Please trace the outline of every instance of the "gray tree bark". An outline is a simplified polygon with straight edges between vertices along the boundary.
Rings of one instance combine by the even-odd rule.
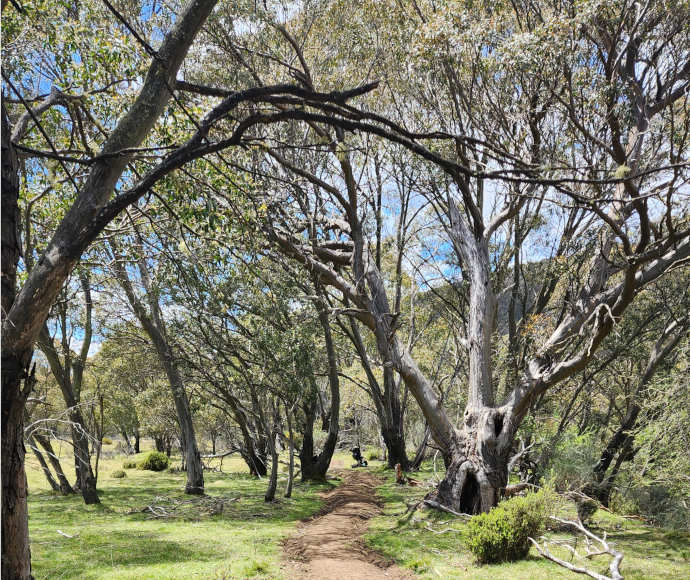
[[[3,105],[2,124],[2,341],[2,527],[2,577],[25,580],[31,577],[23,440],[24,408],[28,394],[20,385],[28,375],[35,341],[64,282],[84,250],[106,224],[100,224],[95,219],[108,200],[130,157],[119,152],[138,146],[150,131],[169,101],[177,73],[196,35],[218,0],[192,0],[178,17],[171,31],[166,35],[150,68],[138,97],[106,141],[101,153],[112,154],[94,163],[84,185],[78,193],[77,198],[58,227],[41,260],[32,270],[19,294],[15,295],[16,264],[20,253],[17,233],[18,207],[18,184],[16,156],[10,141],[11,130]]]
[[[160,362],[167,376],[176,409],[180,432],[180,440],[187,476],[185,492],[189,494],[204,494],[203,466],[196,439],[188,396],[166,330],[165,324],[161,314],[158,298],[153,290],[147,266],[141,258],[137,263],[148,302],[148,311],[135,292],[122,260],[115,248],[115,242],[110,242],[115,259],[113,265],[115,276],[126,295],[132,310],[155,347]]]
[[[74,358],[66,337],[67,320],[65,311],[61,317],[61,327],[63,332],[62,351],[62,361],[45,324],[38,340],[38,345],[48,360],[51,371],[59,385],[70,417],[75,465],[77,480],[75,486],[81,493],[87,505],[100,503],[96,488],[97,480],[91,465],[91,455],[89,451],[89,435],[81,407],[81,388],[92,335],[92,304],[90,283],[87,275],[81,272],[79,276],[85,302],[84,336],[79,354]]]
[[[300,454],[300,459],[303,481],[314,480],[324,481],[337,443],[339,428],[340,391],[337,356],[331,330],[325,293],[319,282],[314,279],[314,284],[317,295],[315,302],[320,324],[323,330],[328,360],[328,376],[331,402],[329,411],[328,434],[321,451],[318,455],[314,454],[313,429],[316,407],[316,400],[304,407],[306,419],[303,429],[303,442]],[[316,385],[313,385],[313,400],[317,396]]]
[[[33,436],[45,451],[49,462],[55,472],[58,479],[60,492],[64,495],[75,493],[66,476],[65,475],[60,462],[53,448],[49,438],[40,433],[34,433]]]

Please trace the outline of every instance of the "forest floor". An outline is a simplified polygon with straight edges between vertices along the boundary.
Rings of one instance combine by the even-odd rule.
[[[413,476],[422,484],[417,487],[396,485],[393,472],[386,471],[386,482],[376,489],[383,506],[382,513],[371,520],[365,540],[368,547],[393,560],[401,567],[415,572],[415,578],[423,579],[504,580],[571,580],[583,577],[540,557],[533,547],[524,561],[479,566],[466,546],[468,521],[433,509],[408,511],[408,506],[416,504],[432,489],[442,472],[435,473],[431,463],[425,463],[422,469]],[[634,517],[626,517],[599,509],[592,519],[592,530],[598,535],[606,534],[607,540],[625,555],[620,570],[626,580],[685,580],[690,578],[690,535],[687,531],[671,530],[649,525]],[[567,532],[546,531],[545,536],[550,540],[557,540],[584,551],[583,538]],[[574,563],[593,569],[606,576],[610,558],[600,556],[582,561],[575,559]],[[563,501],[557,507],[559,516],[570,519],[576,519],[573,503]],[[550,551],[569,562],[574,557],[565,547],[549,546]]]
[[[362,539],[371,518],[382,513],[382,503],[376,494],[376,488],[385,482],[381,478],[364,470],[337,471],[343,482],[337,487],[321,494],[325,504],[317,516],[299,525],[297,531],[284,544],[285,554],[287,559],[286,570],[290,578],[313,580],[362,580],[407,579],[415,577],[412,572],[400,570],[390,559],[385,558],[365,545]]]
[[[33,569],[36,579],[178,580],[191,578],[225,580],[234,579],[335,578],[349,580],[360,578],[389,578],[527,580],[573,579],[579,576],[539,557],[533,550],[525,561],[478,567],[466,547],[467,521],[432,510],[407,511],[408,505],[420,501],[441,474],[434,473],[431,463],[415,475],[420,487],[397,486],[393,472],[369,457],[370,468],[351,470],[349,454],[339,452],[333,459],[333,473],[339,477],[319,486],[296,482],[291,499],[283,497],[287,474],[281,470],[276,502],[266,504],[263,499],[267,481],[250,477],[243,462],[235,456],[224,460],[223,472],[205,471],[206,496],[192,497],[183,494],[185,473],[166,471],[158,473],[129,468],[124,479],[113,478],[113,473],[122,468],[124,457],[109,444],[100,463],[98,486],[102,504],[86,507],[80,496],[62,496],[50,490],[33,455],[27,455],[29,494],[29,520]],[[625,553],[621,569],[626,580],[690,578],[690,533],[666,530],[600,510],[594,517],[595,527]],[[75,479],[69,445],[63,445],[59,452],[71,482]],[[588,563],[605,573],[608,560],[597,558]],[[574,542],[575,536],[548,532],[549,537]],[[286,561],[286,552],[299,561]]]
[[[157,472],[127,469],[125,478],[114,478],[112,474],[123,467],[124,456],[109,445],[100,461],[98,487],[101,505],[85,506],[80,495],[63,496],[51,491],[33,455],[27,453],[27,475],[29,486],[29,522],[33,573],[36,579],[110,580],[263,579],[283,579],[282,541],[292,533],[299,522],[312,516],[321,509],[323,502],[318,494],[334,485],[295,483],[291,499],[283,498],[287,474],[281,471],[275,503],[264,503],[267,479],[250,477],[242,460],[234,456],[224,459],[223,472],[208,471],[204,472],[206,496],[184,495],[185,474],[171,471]],[[67,443],[58,450],[70,481],[74,481],[73,461]],[[154,516],[147,507],[152,506],[161,517]],[[180,458],[173,456],[173,465],[179,465]],[[146,450],[151,449],[151,442],[145,441]]]

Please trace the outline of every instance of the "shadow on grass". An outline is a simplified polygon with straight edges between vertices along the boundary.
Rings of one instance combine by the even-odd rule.
[[[153,533],[143,533],[135,531],[110,531],[106,534],[85,532],[83,528],[79,536],[69,540],[62,538],[52,542],[42,542],[42,559],[52,562],[50,569],[51,577],[70,578],[87,578],[93,575],[102,575],[106,570],[118,568],[126,569],[131,567],[181,563],[191,560],[206,561],[216,559],[213,554],[205,555],[202,551],[190,549],[180,542],[161,539]],[[64,555],[65,545],[69,545],[72,552],[84,554],[83,558],[78,557],[62,560],[59,556]],[[34,571],[40,576],[42,571],[40,566]]]
[[[607,535],[607,539],[618,544],[623,550],[635,553],[655,553],[659,554],[663,552],[665,557],[673,560],[682,561],[690,560],[690,534],[683,532],[651,528],[646,528],[642,530],[634,530],[609,531]]]

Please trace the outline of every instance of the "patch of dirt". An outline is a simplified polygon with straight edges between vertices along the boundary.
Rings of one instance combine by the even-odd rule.
[[[415,576],[394,566],[389,560],[367,548],[361,539],[368,526],[368,520],[381,513],[381,505],[374,490],[381,482],[372,474],[362,470],[338,472],[344,481],[338,487],[321,495],[325,500],[325,506],[317,516],[300,524],[295,534],[284,542],[284,549],[287,560],[285,567],[289,578],[320,580],[343,580],[410,579]]]

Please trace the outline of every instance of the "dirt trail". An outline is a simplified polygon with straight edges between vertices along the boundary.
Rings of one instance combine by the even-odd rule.
[[[375,476],[363,470],[339,472],[344,480],[341,485],[323,495],[326,504],[318,516],[299,525],[296,533],[286,541],[284,546],[287,562],[286,571],[289,578],[320,580],[339,580],[412,579],[413,575],[394,566],[382,556],[366,548],[361,538],[368,526],[368,520],[381,512],[381,507],[374,490],[381,483]]]

